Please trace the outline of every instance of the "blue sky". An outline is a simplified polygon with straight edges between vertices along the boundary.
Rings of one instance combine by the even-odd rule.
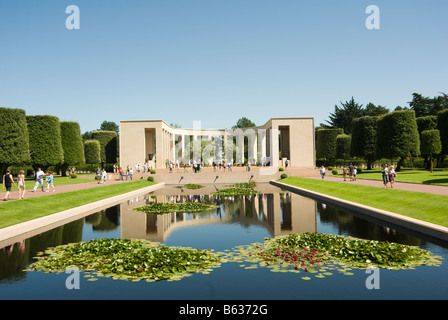
[[[398,105],[407,106],[414,91],[430,97],[448,92],[448,0],[413,1],[347,0],[334,1],[264,0],[164,0],[12,1],[0,0],[0,106],[22,108],[29,114],[49,114],[58,116],[61,121],[78,121],[82,132],[97,129],[103,120],[113,121],[143,119],[160,119],[191,129],[194,121],[201,120],[203,128],[229,128],[245,115],[259,126],[272,117],[314,117],[316,125],[327,120],[335,105],[352,98],[364,105],[370,102],[393,109]],[[372,4],[380,8],[380,30],[369,30],[365,27],[366,7]],[[80,10],[80,30],[68,30],[65,25],[66,17],[65,8],[76,4]]]

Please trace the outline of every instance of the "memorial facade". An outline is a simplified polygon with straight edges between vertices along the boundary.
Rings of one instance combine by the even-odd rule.
[[[133,120],[119,121],[120,138],[119,142],[120,166],[123,167],[146,164],[148,168],[158,169],[167,168],[170,162],[174,164],[182,164],[200,163],[207,165],[220,164],[229,165],[254,165],[278,167],[287,165],[292,167],[313,168],[315,164],[314,118],[271,118],[263,125],[254,127],[238,129],[202,129],[200,121],[194,121],[192,129],[177,128],[169,125],[162,120]]]

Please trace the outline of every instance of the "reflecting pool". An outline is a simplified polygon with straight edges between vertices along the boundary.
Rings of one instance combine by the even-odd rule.
[[[0,249],[0,299],[129,299],[180,300],[279,300],[314,299],[448,299],[448,246],[446,242],[441,242],[371,220],[358,214],[345,211],[267,184],[256,187],[263,193],[251,196],[219,197],[210,193],[222,187],[212,185],[196,190],[177,188],[169,186],[134,198],[60,227]],[[265,238],[304,232],[317,232],[352,236],[366,239],[383,240],[421,247],[445,258],[440,267],[423,266],[410,270],[393,270],[379,269],[379,289],[370,289],[365,285],[370,274],[364,270],[352,269],[349,275],[336,273],[323,279],[310,276],[311,280],[303,280],[301,274],[273,272],[267,268],[246,268],[237,262],[224,263],[209,274],[197,274],[179,281],[137,282],[100,278],[91,281],[81,275],[79,289],[67,290],[66,283],[69,273],[46,273],[34,271],[24,271],[38,252],[58,245],[101,238],[147,239],[169,246],[180,246],[214,250],[220,252],[231,250],[237,246],[263,242]],[[183,202],[196,201],[216,204],[217,208],[200,214],[176,213],[157,215],[135,211],[134,208],[153,202]]]

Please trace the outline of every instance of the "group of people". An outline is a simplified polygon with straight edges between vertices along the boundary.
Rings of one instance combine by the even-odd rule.
[[[390,188],[393,188],[393,185],[395,181],[395,178],[397,175],[396,171],[395,171],[393,166],[390,166],[390,169],[387,164],[383,164],[381,170],[383,181],[384,187],[387,188],[387,184],[389,183],[390,184]]]
[[[345,182],[347,178],[347,174],[348,174],[350,181],[356,181],[357,171],[357,167],[350,163],[350,164],[347,171],[347,167],[344,166],[343,169],[343,174],[344,180]]]
[[[42,192],[49,192],[50,188],[52,188],[52,192],[55,192],[54,179],[53,172],[49,171],[46,175],[39,167],[35,174],[35,184],[32,192],[36,191],[40,184]],[[10,170],[7,170],[3,177],[3,182],[2,187],[6,189],[5,197],[2,201],[6,201],[10,200],[10,193],[13,185],[15,186],[16,184]],[[26,189],[25,184],[25,175],[23,170],[21,170],[17,176],[18,198],[20,199],[24,199]],[[48,185],[45,191],[44,189],[44,179]]]

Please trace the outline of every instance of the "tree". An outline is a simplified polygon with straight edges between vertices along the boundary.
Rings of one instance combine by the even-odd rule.
[[[97,131],[115,131],[117,134],[118,136],[119,132],[119,125],[118,125],[114,122],[104,120],[100,126],[100,129]]]
[[[35,116],[28,116],[26,117],[28,129],[30,150],[30,160],[32,166],[36,171],[38,167],[45,171],[49,166],[61,164],[63,161],[63,153],[59,120],[56,116],[46,115],[37,115]]]
[[[345,160],[351,157],[350,156],[351,135],[341,134],[337,136],[336,141],[336,158],[339,159],[343,159]]]
[[[441,142],[442,144],[442,148],[441,153],[445,155],[448,155],[448,109],[442,111],[438,113],[437,118],[437,127],[440,133]]]
[[[440,139],[440,134],[439,130],[435,129],[436,130],[426,130],[422,131],[421,136],[421,154],[429,156],[430,166],[430,170],[432,174],[433,171],[433,156],[439,154],[442,150],[442,145]]]
[[[330,163],[328,164],[333,164],[336,157],[336,140],[338,135],[343,134],[343,129],[319,129],[317,132],[316,156],[316,158],[321,159],[325,159]]]
[[[368,103],[365,108],[364,116],[378,116],[389,113],[389,111],[386,107],[379,105],[377,106],[372,103]]]
[[[333,128],[342,128],[345,134],[350,134],[352,129],[352,123],[353,119],[360,117],[365,115],[365,111],[360,104],[356,103],[352,97],[350,101],[346,101],[345,103],[340,102],[342,107],[335,105],[335,109],[333,113],[330,113],[330,120],[326,122]]]
[[[255,127],[256,125],[252,121],[245,117],[241,117],[237,122],[232,128],[234,129],[238,128],[242,128]]]
[[[86,163],[91,164],[97,164],[101,163],[100,146],[100,142],[97,140],[87,140],[85,141],[84,142],[84,149],[85,159]]]
[[[30,160],[29,149],[29,138],[25,111],[21,109],[5,108],[0,108],[0,173],[2,177],[8,167],[13,164],[22,164],[26,163]]]
[[[437,128],[437,116],[432,115],[430,116],[426,116],[418,117],[416,118],[418,129],[419,134],[421,134],[422,131],[427,130],[433,130]]]
[[[413,93],[413,99],[409,103],[411,110],[415,110],[416,117],[420,117],[432,115],[437,115],[437,113],[445,109],[448,109],[448,94],[443,93],[439,96],[433,98],[425,97],[417,93]]]
[[[61,138],[62,147],[63,151],[63,155],[64,160],[61,166],[62,176],[66,176],[67,167],[71,166],[81,164],[85,162],[84,152],[84,148],[80,131],[80,125],[76,122],[70,122],[66,121],[64,122],[60,122]]]
[[[391,159],[398,156],[400,159],[397,166],[397,171],[400,170],[402,162],[406,157],[419,155],[420,149],[420,142],[414,110],[404,110],[402,111],[395,111],[387,114],[380,117],[378,123],[377,131],[376,150],[378,158],[387,158]]]
[[[101,162],[103,168],[105,163],[109,163],[109,164],[117,162],[117,133],[114,131],[93,131],[92,134],[92,138],[99,141],[100,145],[100,150]]]
[[[376,158],[376,140],[378,117],[372,116],[368,116],[357,118],[353,120],[352,133],[350,152],[350,155],[363,158],[367,163],[367,169],[371,169],[373,162]]]

